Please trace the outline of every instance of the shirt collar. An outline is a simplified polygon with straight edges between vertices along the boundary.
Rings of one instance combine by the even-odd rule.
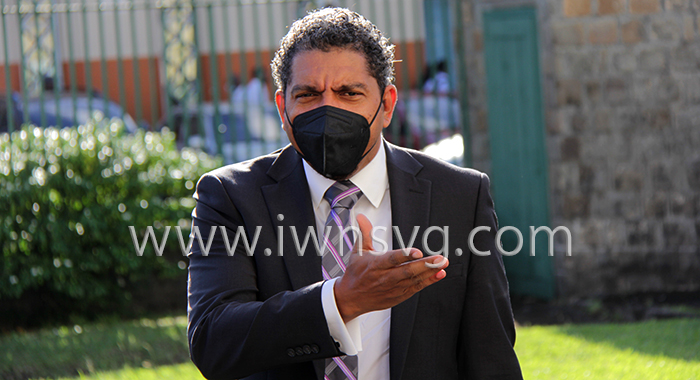
[[[380,205],[386,190],[389,185],[386,162],[386,155],[383,137],[381,140],[382,144],[375,157],[361,170],[349,179],[360,189],[372,205],[376,208]],[[302,160],[313,203],[314,209],[317,209],[323,200],[324,194],[336,181],[325,177],[317,172],[304,160]]]

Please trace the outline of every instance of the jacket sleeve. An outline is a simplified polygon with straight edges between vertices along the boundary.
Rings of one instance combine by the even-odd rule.
[[[219,178],[208,173],[200,179],[194,196],[198,203],[193,213],[193,234],[198,227],[201,237],[201,243],[195,236],[189,256],[188,303],[188,338],[191,358],[207,379],[232,379],[281,366],[333,356],[340,354],[328,331],[321,303],[322,281],[294,291],[284,291],[264,300],[259,300],[255,258],[246,254],[241,243],[232,255],[227,254],[221,226],[226,230],[231,245],[238,227],[242,225],[247,233],[255,231],[255,227],[246,225]],[[211,248],[205,252],[212,232]]]
[[[489,178],[482,173],[478,195],[473,228],[481,226],[490,227],[490,231],[479,231],[474,237],[474,248],[480,252],[490,251],[490,255],[482,256],[471,252],[468,269],[465,305],[462,327],[460,331],[459,360],[461,379],[522,379],[521,369],[513,347],[515,343],[515,331],[507,281],[501,255],[496,249],[495,237],[498,229],[498,224],[493,202],[489,189]]]

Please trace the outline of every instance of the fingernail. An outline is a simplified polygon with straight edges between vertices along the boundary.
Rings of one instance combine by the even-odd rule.
[[[446,272],[444,270],[440,270],[437,274],[436,272],[436,277],[437,279],[441,279],[445,277],[446,276]]]
[[[430,265],[434,268],[439,268],[445,266],[448,260],[445,257],[441,256],[437,256]]]
[[[419,259],[421,256],[420,252],[416,251],[414,251],[411,256],[415,259]]]

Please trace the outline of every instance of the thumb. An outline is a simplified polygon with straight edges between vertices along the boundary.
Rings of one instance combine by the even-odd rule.
[[[362,214],[358,214],[356,218],[361,234],[359,241],[356,241],[355,248],[360,248],[356,252],[360,254],[365,251],[373,251],[373,244],[371,234],[373,228],[372,224],[366,216]]]

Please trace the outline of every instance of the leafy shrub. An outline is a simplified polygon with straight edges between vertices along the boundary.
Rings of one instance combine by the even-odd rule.
[[[40,300],[38,310],[25,310],[17,313],[46,318],[48,313],[59,313],[48,318],[58,322],[68,315],[90,318],[101,313],[122,314],[138,285],[152,278],[170,278],[184,272],[185,264],[174,231],[169,234],[166,253],[158,258],[150,242],[142,257],[137,255],[128,226],[135,226],[140,245],[147,226],[155,226],[159,241],[164,229],[158,226],[178,225],[183,227],[183,236],[186,243],[190,227],[190,214],[195,203],[191,196],[199,176],[218,166],[219,162],[203,153],[188,149],[177,150],[174,133],[166,131],[156,133],[143,131],[127,134],[121,121],[96,118],[89,123],[78,127],[61,129],[26,126],[19,131],[0,135],[0,246],[2,254],[0,265],[0,303],[22,304],[22,298],[29,297]]]

